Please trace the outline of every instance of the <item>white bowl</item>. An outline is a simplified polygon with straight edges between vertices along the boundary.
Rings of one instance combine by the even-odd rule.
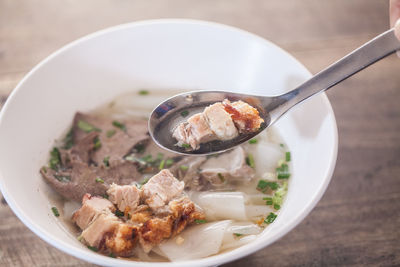
[[[228,26],[206,22],[187,20],[155,20],[127,24],[104,30],[80,39],[62,48],[38,64],[18,85],[9,98],[0,115],[0,188],[9,205],[22,222],[41,238],[62,251],[84,260],[101,265],[136,266],[154,266],[155,263],[134,262],[110,258],[90,251],[78,242],[74,236],[64,229],[50,211],[50,205],[46,192],[48,188],[39,174],[39,168],[45,164],[55,138],[59,137],[69,125],[75,112],[89,110],[122,93],[143,88],[155,88],[165,90],[180,88],[191,90],[205,89],[212,90],[218,89],[269,95],[284,93],[311,76],[307,69],[287,53],[273,44],[253,34]],[[257,240],[227,253],[187,262],[162,263],[166,266],[206,266],[217,265],[243,257],[272,243],[292,229],[307,215],[320,199],[332,176],[337,154],[337,129],[334,115],[326,94],[320,94],[289,112],[275,126],[290,147],[293,159],[293,174],[286,202],[277,220],[263,232]]]

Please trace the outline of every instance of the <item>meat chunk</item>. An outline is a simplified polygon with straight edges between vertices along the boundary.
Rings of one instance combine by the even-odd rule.
[[[114,212],[115,208],[113,204],[108,200],[103,198],[97,197],[93,197],[89,194],[85,194],[82,200],[82,207],[77,211],[73,214],[72,221],[76,223],[81,229],[86,229],[91,222],[101,213]]]
[[[136,209],[139,203],[140,199],[140,190],[134,185],[117,185],[113,183],[107,191],[107,193],[111,202],[117,205],[118,209],[123,212],[132,210],[132,211]]]
[[[245,133],[257,131],[260,127],[264,120],[260,117],[257,109],[246,103],[242,101],[231,102],[226,99],[222,103],[226,111],[230,114],[235,125],[238,129],[240,133]]]
[[[117,217],[114,214],[105,212],[99,215],[87,228],[83,230],[81,236],[89,246],[95,247],[103,250],[102,245],[103,241],[106,235],[112,235],[114,231],[121,223]]]
[[[145,201],[153,210],[157,210],[165,205],[173,198],[181,194],[184,188],[184,183],[177,180],[168,169],[164,169],[150,179],[142,188]]]
[[[178,146],[182,146],[182,144],[188,144],[194,149],[198,149],[200,144],[211,141],[217,139],[217,138],[213,131],[211,130],[202,113],[194,115],[188,119],[188,121],[179,125],[175,130],[172,136],[178,140]]]
[[[104,250],[109,250],[115,255],[126,257],[131,256],[133,252],[133,249],[137,243],[139,237],[138,232],[138,226],[130,225],[126,223],[119,223],[118,225],[111,234],[105,235],[105,243],[104,241],[105,246]]]
[[[243,148],[239,146],[230,152],[222,154],[219,156],[210,158],[200,166],[200,175],[207,180],[214,186],[219,186],[231,181],[247,182],[251,180],[254,176],[254,169],[246,164],[246,156]]]
[[[232,139],[237,136],[238,136],[238,132],[229,113],[225,111],[224,106],[220,103],[215,103],[204,110],[203,114],[210,128],[214,133],[217,137],[217,139],[222,140],[228,140]]]

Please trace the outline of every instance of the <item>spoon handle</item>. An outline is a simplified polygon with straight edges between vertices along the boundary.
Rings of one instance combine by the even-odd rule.
[[[275,102],[275,107],[271,113],[271,122],[273,122],[295,105],[307,99],[313,95],[326,90],[330,88],[344,80],[363,69],[400,49],[400,42],[396,37],[394,33],[394,29],[390,29],[371,40],[317,74],[295,89],[285,94],[278,97]]]

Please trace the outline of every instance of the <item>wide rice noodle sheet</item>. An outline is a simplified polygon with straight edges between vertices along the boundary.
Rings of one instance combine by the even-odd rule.
[[[203,258],[218,253],[220,249],[225,232],[232,222],[233,221],[228,220],[191,226],[186,229],[181,234],[162,243],[158,247],[155,251],[157,252],[158,250],[170,260],[173,261],[179,261]],[[178,244],[177,239],[183,238],[183,243]]]
[[[249,222],[233,222],[227,229],[224,235],[223,241],[222,242],[221,251],[238,247],[248,243],[256,239],[258,234],[262,233],[262,228],[256,224]],[[237,237],[236,234],[242,235]]]
[[[203,209],[206,214],[206,218],[209,220],[214,220],[229,219],[243,221],[247,221],[246,210],[245,204],[247,201],[246,195],[241,192],[209,192],[205,193],[193,193],[190,198],[198,205]]]

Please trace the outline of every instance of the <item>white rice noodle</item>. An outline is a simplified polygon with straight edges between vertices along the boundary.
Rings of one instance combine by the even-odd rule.
[[[272,197],[272,195],[270,195],[261,193],[259,194],[249,194],[247,195],[249,200],[251,204],[258,205],[264,205],[266,204],[266,200],[263,199],[269,197],[273,198]]]
[[[205,211],[207,220],[218,220],[229,219],[243,221],[247,221],[245,203],[248,202],[247,196],[241,192],[208,192],[206,193],[192,194],[191,199]]]
[[[229,239],[224,240],[224,241],[221,247],[221,252],[228,249],[232,249],[246,244],[256,239],[257,237],[257,235],[249,235],[238,237],[234,238],[236,237],[232,234],[229,234]]]
[[[264,204],[265,205],[250,205],[246,206],[246,211],[248,218],[253,219],[259,218],[262,217],[266,217],[269,213],[274,211],[271,207]]]
[[[266,173],[274,173],[277,166],[278,161],[284,158],[284,150],[278,145],[280,144],[272,143],[263,140],[259,140],[261,141],[255,146],[249,146],[249,152],[253,154],[255,165],[256,176],[261,177]]]
[[[203,258],[218,253],[220,250],[223,238],[226,231],[232,222],[229,220],[220,221],[192,226],[184,230],[181,234],[162,243],[158,247],[162,254],[166,256],[169,260],[174,261],[192,260],[193,259]],[[183,238],[183,243],[177,244],[176,239],[179,238]]]

